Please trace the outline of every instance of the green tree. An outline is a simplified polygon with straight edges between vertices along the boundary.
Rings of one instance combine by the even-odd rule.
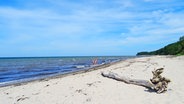
[[[180,41],[184,40],[184,36],[181,36],[183,37],[180,37],[179,41],[180,39]]]

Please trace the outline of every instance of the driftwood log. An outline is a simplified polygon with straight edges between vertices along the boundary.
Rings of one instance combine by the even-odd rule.
[[[152,80],[151,78],[149,82],[149,80],[131,79],[127,77],[121,76],[116,73],[110,72],[106,73],[104,72],[100,73],[102,74],[102,76],[109,78],[114,79],[118,81],[121,81],[128,84],[132,84],[145,87],[154,91],[158,93],[162,93],[166,91],[167,91],[167,87],[169,82],[171,82],[170,80],[166,78],[161,76],[160,74],[163,72],[163,68],[158,68],[160,69],[157,69],[153,71],[152,72],[153,76]]]

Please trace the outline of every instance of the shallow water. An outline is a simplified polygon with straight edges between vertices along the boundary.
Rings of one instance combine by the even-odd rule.
[[[129,56],[113,56],[93,57],[89,57],[85,56],[87,57],[28,57],[22,58],[24,57],[8,58],[0,58],[0,83],[17,81],[22,80],[40,78],[57,75],[61,74],[68,73],[80,70],[85,70],[93,66],[93,61],[94,59],[98,59],[96,65],[105,64],[117,61],[122,60],[129,58],[133,58]]]

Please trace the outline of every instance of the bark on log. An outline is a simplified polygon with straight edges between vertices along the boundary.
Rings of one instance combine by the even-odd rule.
[[[149,80],[131,79],[127,77],[121,76],[118,75],[118,74],[111,72],[106,73],[104,72],[100,73],[102,74],[102,76],[109,78],[114,79],[118,81],[121,81],[128,84],[132,84],[145,87],[153,90],[158,93],[162,93],[166,91],[167,91],[167,87],[169,82],[171,82],[170,80],[166,78],[161,76],[160,74],[163,72],[163,68],[159,68],[159,69],[152,71],[153,76],[152,80],[151,78],[149,82]]]

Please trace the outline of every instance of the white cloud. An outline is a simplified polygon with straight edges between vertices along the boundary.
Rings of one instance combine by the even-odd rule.
[[[0,7],[0,21],[1,31],[5,38],[5,40],[0,40],[4,45],[4,46],[8,45],[12,42],[18,45],[24,49],[26,47],[31,50],[59,50],[61,51],[66,50],[70,51],[75,50],[80,51],[79,47],[84,47],[87,45],[91,48],[81,49],[87,53],[87,49],[91,51],[96,49],[99,50],[101,49],[123,51],[116,49],[124,45],[137,45],[154,44],[153,41],[158,43],[171,35],[179,34],[184,32],[184,20],[183,22],[184,14],[182,9],[178,11],[174,9],[175,6],[180,7],[182,4],[175,3],[167,1],[166,4],[157,1],[151,0],[140,1],[127,0],[105,1],[86,1],[80,2],[72,1],[58,0],[47,0],[51,6],[41,6],[33,9],[29,8],[3,7]],[[151,6],[146,3],[151,2],[155,1]],[[26,40],[27,44],[23,44]],[[180,35],[176,35],[177,37]]]

